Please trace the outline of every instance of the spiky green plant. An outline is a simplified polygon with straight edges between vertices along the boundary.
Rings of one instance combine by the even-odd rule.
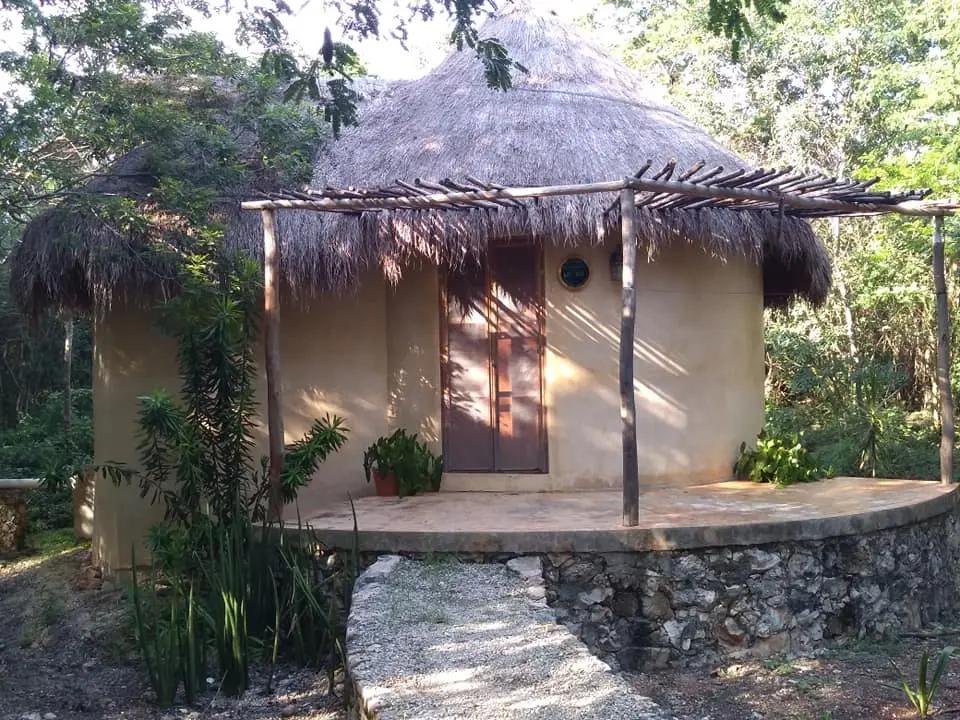
[[[945,672],[948,663],[954,652],[954,647],[947,646],[940,652],[932,680],[928,681],[928,673],[929,655],[927,651],[921,653],[916,688],[912,688],[906,676],[894,660],[890,659],[892,665],[898,674],[903,691],[920,718],[928,718],[933,708],[933,699]]]

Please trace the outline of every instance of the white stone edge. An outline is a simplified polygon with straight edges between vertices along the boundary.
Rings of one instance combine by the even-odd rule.
[[[368,671],[371,663],[367,661],[368,647],[358,647],[358,625],[362,625],[367,617],[375,616],[382,611],[381,597],[385,592],[387,580],[404,559],[398,555],[383,555],[361,573],[355,582],[346,629],[346,677],[353,693],[349,709],[351,720],[358,718],[374,718],[389,707],[392,691],[388,688],[377,683]]]

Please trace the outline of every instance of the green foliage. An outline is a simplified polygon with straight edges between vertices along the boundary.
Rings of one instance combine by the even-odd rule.
[[[790,0],[711,0],[709,4],[707,27],[711,32],[717,35],[721,34],[731,41],[731,56],[735,60],[739,59],[741,42],[753,33],[745,11],[749,9],[752,4],[758,17],[780,23],[787,19],[783,8]]]
[[[741,444],[734,468],[734,474],[737,479],[772,484],[778,487],[784,487],[797,483],[813,482],[823,478],[827,475],[816,463],[802,443],[802,436],[798,434],[786,435],[770,434],[765,430],[758,435],[755,448],[748,448],[745,442]]]
[[[400,497],[414,495],[425,489],[439,490],[443,469],[442,459],[434,454],[425,443],[420,442],[416,434],[408,434],[402,427],[389,436],[380,438],[365,450],[363,464],[368,483],[374,470],[383,478],[392,473],[397,481]]]
[[[928,682],[928,670],[929,656],[927,651],[923,652],[920,659],[916,689],[912,688],[906,677],[895,662],[891,659],[891,663],[898,674],[903,691],[920,718],[928,718],[933,708],[933,699],[945,672],[947,665],[953,654],[955,648],[947,646],[943,649],[939,655],[932,679]]]
[[[14,428],[0,430],[0,477],[36,477],[41,479],[41,486],[30,493],[28,509],[28,523],[33,532],[72,526],[71,479],[84,471],[92,460],[93,448],[92,393],[88,390],[74,390],[71,395],[72,415],[69,433],[64,434],[63,397],[61,392],[48,392],[43,402],[30,413],[21,417],[19,424]]]
[[[193,587],[185,587],[177,575],[164,579],[153,568],[145,584],[140,582],[135,553],[132,553],[131,603],[133,607],[136,641],[147,669],[148,679],[155,693],[157,704],[164,708],[172,705],[182,682],[186,702],[193,703],[199,689],[203,687],[206,671],[205,647]]]
[[[177,340],[181,388],[178,398],[159,390],[141,399],[139,422],[141,473],[110,467],[116,480],[137,480],[143,494],[164,505],[165,521],[153,527],[148,538],[154,569],[146,585],[135,584],[133,594],[139,644],[158,703],[169,704],[182,686],[189,703],[206,675],[208,653],[216,658],[222,692],[240,696],[248,686],[251,653],[259,648],[273,661],[288,657],[311,666],[332,668],[338,663],[352,569],[318,565],[323,550],[301,530],[293,540],[267,523],[269,487],[265,458],[256,467],[252,458],[256,364],[252,349],[259,332],[259,276],[251,262],[218,256],[196,256],[184,272],[183,292],[159,309],[159,326]],[[285,502],[293,502],[326,457],[344,445],[347,430],[339,417],[316,420],[305,437],[287,447],[281,492]]]

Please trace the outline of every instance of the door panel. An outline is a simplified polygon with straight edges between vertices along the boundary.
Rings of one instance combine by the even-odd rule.
[[[494,433],[491,398],[490,338],[486,291],[486,267],[477,265],[465,267],[462,272],[449,275],[447,289],[448,324],[447,329],[448,354],[446,372],[447,432],[445,442],[445,465],[449,470],[468,471],[494,471]]]
[[[543,446],[540,360],[542,299],[540,289],[540,249],[532,245],[501,245],[491,250],[493,290],[492,294],[496,312],[496,347],[497,471],[533,471],[545,469]]]
[[[447,285],[447,337],[444,397],[446,416],[444,443],[446,468],[451,471],[478,471],[529,472],[546,471],[546,438],[542,400],[543,308],[540,247],[526,244],[492,246],[485,262],[449,275]]]

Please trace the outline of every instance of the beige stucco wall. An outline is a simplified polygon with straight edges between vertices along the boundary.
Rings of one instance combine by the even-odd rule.
[[[739,442],[753,439],[763,425],[763,377],[762,277],[759,267],[743,259],[720,261],[686,245],[665,249],[651,263],[644,255],[638,265],[635,364],[638,450],[641,487],[693,484],[728,479]],[[621,301],[620,284],[609,279],[609,248],[580,248],[575,252],[589,261],[592,275],[586,288],[569,291],[559,283],[557,270],[571,251],[548,246],[544,257],[547,351],[545,360],[549,471],[546,475],[504,474],[450,474],[443,482],[446,490],[548,490],[618,488],[621,481],[621,439],[619,410],[618,349]]]
[[[668,484],[689,484],[726,479],[739,442],[754,438],[763,423],[762,290],[760,268],[743,260],[721,261],[680,246],[639,265],[635,357],[641,487]],[[351,431],[346,447],[322,466],[313,483],[301,493],[300,512],[306,517],[330,503],[372,492],[362,473],[362,452],[374,439],[398,426],[417,431],[439,451],[441,439],[438,273],[432,266],[410,268],[396,287],[371,272],[355,293],[340,297],[325,295],[299,303],[284,295],[281,304],[281,361],[285,433],[288,443],[305,433],[313,419],[327,412],[344,416]],[[568,251],[545,248],[546,333],[547,347],[545,363],[549,474],[447,474],[444,490],[558,490],[620,487],[621,467],[618,381],[619,285],[608,278],[608,249],[594,248],[577,251],[591,263],[592,276],[587,288],[572,293],[558,284],[557,269]],[[157,387],[178,388],[174,344],[152,328],[149,313],[114,306],[95,326],[95,458],[136,464],[136,398]],[[160,515],[131,488],[115,488],[103,479],[98,480],[94,544],[100,560],[109,568],[128,566],[131,546]],[[258,426],[258,456],[266,452],[265,421]],[[265,401],[265,378],[260,376],[257,391],[262,406]]]
[[[346,447],[322,465],[313,482],[300,496],[300,512],[307,517],[328,503],[371,492],[362,473],[362,450],[388,430],[388,371],[386,282],[371,274],[356,293],[341,297],[321,296],[297,304],[287,297],[281,299],[281,331],[282,397],[285,439],[289,443],[304,435],[314,418],[330,413],[344,417],[350,430]],[[136,437],[137,397],[162,386],[175,393],[179,389],[174,343],[152,328],[151,315],[145,311],[113,306],[95,325],[95,376],[94,383],[95,453],[97,462],[112,460],[137,466]],[[140,498],[136,487],[114,487],[109,481],[97,479],[94,546],[99,561],[110,570],[129,567],[131,545],[141,540],[149,525],[163,514]],[[265,413],[266,383],[261,373],[256,389],[262,412],[258,425],[256,459],[267,452]],[[287,520],[296,520],[296,507],[287,508]],[[141,545],[137,556],[146,557]]]

